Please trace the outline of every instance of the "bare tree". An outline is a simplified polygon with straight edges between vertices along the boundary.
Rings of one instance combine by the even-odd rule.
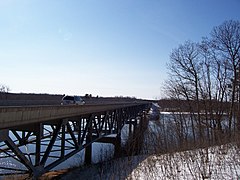
[[[226,62],[220,61],[216,55],[215,50],[212,45],[211,40],[206,38],[199,44],[201,56],[201,80],[199,86],[201,96],[201,100],[203,107],[201,107],[204,112],[205,123],[203,124],[208,128],[206,128],[209,139],[215,138],[215,140],[221,139],[221,135],[223,131],[222,126],[223,116],[227,111],[225,108],[227,93],[228,75]],[[211,133],[211,138],[210,136]]]
[[[198,135],[200,138],[203,137],[203,134],[201,126],[200,111],[200,105],[199,82],[201,78],[200,75],[201,66],[200,65],[200,61],[199,57],[200,57],[199,49],[197,44],[189,41],[187,41],[176,49],[174,49],[170,56],[170,63],[167,65],[170,70],[171,80],[173,87],[167,86],[170,88],[170,92],[176,93],[176,95],[179,99],[183,99],[187,101],[189,109],[192,114],[192,125],[194,140],[195,138],[195,133],[194,129],[197,124]],[[194,101],[195,107],[192,106]]]
[[[0,99],[3,99],[4,97],[7,98],[6,93],[7,93],[11,90],[10,89],[8,86],[1,84],[0,85]]]
[[[234,112],[237,112],[236,107],[236,103],[234,102],[238,101],[239,91],[239,79],[240,57],[240,22],[231,20],[230,21],[226,21],[222,24],[221,25],[214,28],[211,34],[213,47],[218,55],[219,60],[228,66],[227,67],[228,73],[230,74],[229,81],[231,81],[230,107],[229,118],[229,130],[231,133],[232,126],[232,122],[234,118]],[[240,117],[237,118],[238,129],[240,130]]]
[[[228,129],[231,133],[233,126],[233,119],[238,119],[237,123],[240,131],[239,94],[239,89],[240,81],[239,77],[240,63],[239,57],[240,53],[240,23],[237,21],[226,21],[221,25],[213,29],[210,39],[204,38],[201,43],[196,43],[188,41],[173,50],[170,56],[170,62],[168,65],[170,72],[170,76],[166,83],[165,89],[170,98],[184,100],[188,103],[185,104],[191,114],[193,136],[195,141],[195,128],[198,136],[201,139],[207,136],[209,141],[212,140],[221,140],[223,129],[224,114],[228,113]],[[229,86],[232,90],[229,91]],[[180,129],[179,132],[183,132]]]
[[[8,86],[1,84],[0,85],[0,93],[6,93],[10,91],[10,88]]]

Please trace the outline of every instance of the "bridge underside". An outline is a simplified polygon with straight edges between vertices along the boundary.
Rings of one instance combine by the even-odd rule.
[[[113,110],[87,114],[80,116],[71,117],[63,119],[59,119],[38,123],[15,127],[10,129],[6,129],[0,130],[0,175],[16,173],[31,173],[36,177],[40,176],[58,165],[75,154],[85,149],[85,163],[91,163],[92,149],[92,142],[103,142],[115,144],[115,155],[118,154],[121,143],[121,129],[126,124],[130,124],[129,133],[134,133],[135,129],[142,126],[145,116],[146,105],[137,105],[135,106],[121,108]],[[114,136],[108,137],[108,135],[116,134]]]

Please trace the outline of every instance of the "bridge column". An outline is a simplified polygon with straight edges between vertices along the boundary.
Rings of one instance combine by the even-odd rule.
[[[128,122],[129,126],[129,136],[132,136],[132,118],[128,120],[130,121]]]
[[[90,163],[91,165],[92,159],[92,143],[89,142],[91,142],[91,138],[87,137],[86,143],[88,143],[86,144],[90,143],[85,149],[85,164],[89,165]]]
[[[90,164],[92,163],[92,143],[90,143],[85,149],[85,164],[89,165]],[[91,142],[92,141],[88,141],[87,139],[87,143]]]
[[[118,133],[115,139],[114,146],[115,147],[114,154],[115,159],[116,158],[121,156],[121,132],[119,135]]]
[[[87,147],[85,149],[85,164],[87,164],[88,165],[92,163],[92,129],[93,131],[92,126],[92,119],[90,116],[89,121],[90,125],[88,129],[88,132],[86,136],[86,143]]]
[[[130,121],[128,123],[129,127],[129,137],[133,135],[135,135],[135,133],[137,126],[137,120],[135,117],[134,119],[132,118],[128,120]]]
[[[133,120],[132,125],[133,123],[133,136],[136,136],[137,134],[137,128],[138,130],[137,124],[138,126],[137,121],[137,117]]]
[[[35,165],[38,166],[40,165],[41,153],[41,139],[43,135],[43,127],[41,122],[38,127],[36,128],[38,128],[35,133],[36,137],[36,143],[35,148],[36,146],[35,155]]]

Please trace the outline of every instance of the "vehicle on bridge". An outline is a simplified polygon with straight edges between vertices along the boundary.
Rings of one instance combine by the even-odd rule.
[[[79,96],[67,96],[69,95],[65,96],[62,98],[61,105],[69,105],[73,104],[78,105],[84,105],[85,103],[85,101]]]

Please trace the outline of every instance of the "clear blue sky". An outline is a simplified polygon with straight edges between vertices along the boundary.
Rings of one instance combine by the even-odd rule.
[[[140,98],[153,99],[160,96],[160,88],[167,77],[166,64],[172,49],[187,40],[200,41],[203,36],[208,36],[214,26],[220,25],[223,21],[233,19],[240,20],[240,0],[112,0],[0,0],[0,83],[9,86],[12,92],[41,93],[80,95],[89,94],[103,96],[132,96]]]

